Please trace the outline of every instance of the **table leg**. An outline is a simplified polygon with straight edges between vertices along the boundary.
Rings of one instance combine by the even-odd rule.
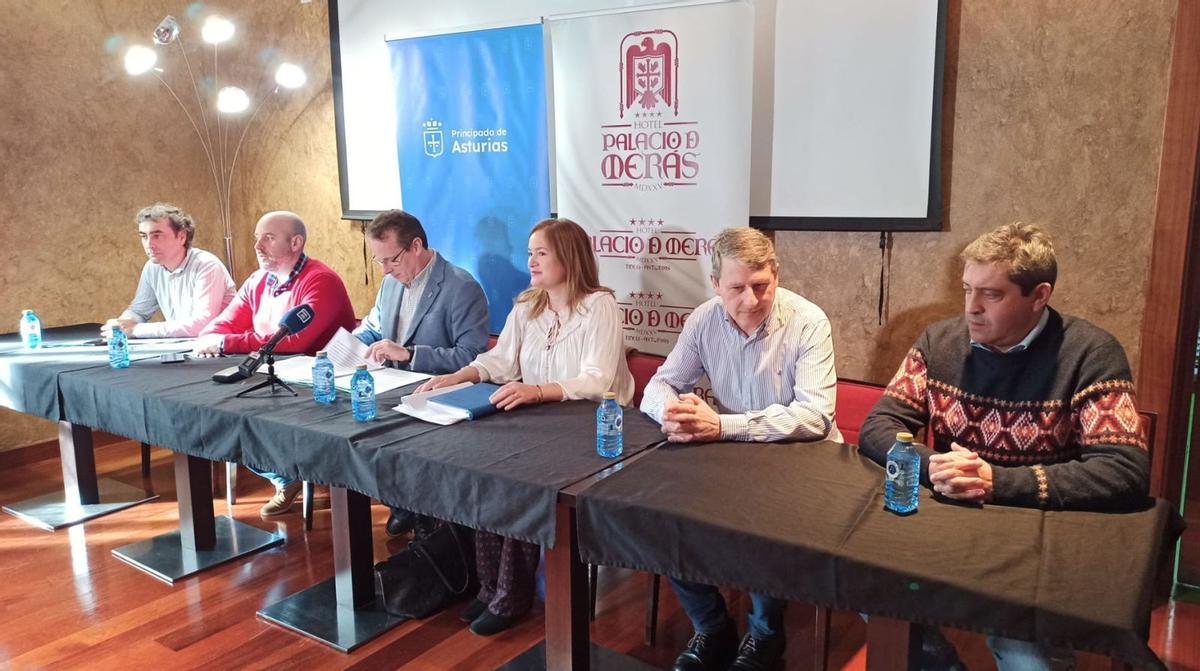
[[[182,547],[194,550],[210,550],[215,547],[217,538],[212,491],[212,461],[179,453],[175,453],[174,460]]]
[[[125,509],[143,502],[154,500],[159,497],[141,488],[135,487],[107,478],[98,478],[96,473],[92,428],[64,421],[59,421],[60,460],[63,479],[63,492],[43,495],[4,506],[3,510],[37,527],[52,531]]]
[[[918,658],[921,647],[922,626],[907,621],[871,615],[868,622],[867,641],[867,671],[885,671],[918,669]]]
[[[334,577],[285,598],[258,611],[259,617],[321,642],[343,652],[349,652],[401,623],[403,619],[389,615],[375,595],[372,534],[369,497],[353,490],[330,486],[332,534],[334,557]]]
[[[100,503],[99,489],[95,465],[93,437],[91,428],[64,421],[59,421],[59,434],[60,458],[65,495],[67,503],[76,502],[83,505]]]
[[[282,544],[285,537],[235,520],[227,516],[215,517],[212,492],[212,461],[176,452],[174,458],[180,522],[178,530],[114,549],[114,556],[169,584],[257,551]]]
[[[814,671],[826,671],[828,664],[828,655],[830,640],[830,633],[832,617],[832,609],[824,606],[814,606],[814,650],[813,667]]]
[[[546,633],[546,669],[570,669],[574,671],[588,671],[590,667],[587,576],[586,568],[579,558],[576,528],[576,512],[573,506],[559,502],[556,512],[556,545],[545,553],[546,601],[545,625]]]
[[[331,498],[333,542],[337,604],[344,608],[355,609],[370,605],[375,600],[372,537],[370,510],[370,498],[358,492],[339,487],[331,487]]]
[[[546,598],[545,619],[545,641],[536,645],[501,667],[499,671],[651,671],[655,668],[636,659],[590,642],[588,571],[578,552],[577,520],[574,502],[560,500],[556,507],[555,547],[545,551]]]
[[[235,463],[225,463],[225,475],[226,497],[228,505],[233,507],[237,502],[237,494],[236,496],[238,465]]]

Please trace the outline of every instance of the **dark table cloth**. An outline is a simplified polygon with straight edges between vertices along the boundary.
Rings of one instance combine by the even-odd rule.
[[[580,550],[583,561],[643,570],[711,584],[727,585],[789,599],[931,624],[952,626],[1019,639],[1056,643],[1116,656],[1143,666],[1162,667],[1146,643],[1154,579],[1166,540],[1172,537],[1176,518],[1166,502],[1148,502],[1144,509],[1127,513],[1052,512],[996,506],[973,507],[942,502],[923,489],[918,513],[903,518],[883,510],[883,469],[859,454],[855,447],[832,443],[715,443],[662,447],[581,493],[578,503]]]
[[[237,360],[193,360],[178,365],[139,360],[126,369],[97,368],[64,373],[59,380],[67,420],[207,459],[236,462],[306,480],[348,488],[401,507],[543,545],[553,545],[555,501],[559,490],[606,467],[611,462],[595,454],[595,403],[577,402],[543,404],[443,428],[390,410],[412,387],[379,395],[377,420],[365,424],[353,420],[348,395],[342,391],[332,406],[315,403],[309,387],[298,387],[298,398],[285,393],[269,396],[265,389],[239,399],[233,395],[264,377],[230,385],[212,383],[211,374]],[[624,434],[626,454],[634,454],[663,438],[656,424],[629,409]]]
[[[43,346],[36,350],[24,349],[18,333],[0,335],[0,406],[24,413],[56,421],[64,419],[58,390],[58,376],[62,373],[109,366],[107,347],[103,345],[85,346],[84,342],[99,338],[100,324],[84,324],[72,326],[43,329]],[[181,351],[187,347],[143,341],[133,341],[139,343],[130,347],[131,360],[155,357],[166,351]]]

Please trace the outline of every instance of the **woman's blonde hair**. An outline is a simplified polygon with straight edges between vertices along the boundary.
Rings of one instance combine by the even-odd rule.
[[[586,296],[598,291],[613,291],[599,284],[596,258],[592,250],[589,236],[577,223],[567,218],[543,219],[530,230],[530,237],[539,231],[543,233],[551,250],[567,271],[568,307],[572,311]],[[536,318],[548,307],[549,299],[547,292],[542,288],[529,287],[516,298],[516,303],[530,303],[530,318]]]

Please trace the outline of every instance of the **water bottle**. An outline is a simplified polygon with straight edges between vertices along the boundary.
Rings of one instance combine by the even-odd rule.
[[[885,509],[901,515],[905,515],[916,512],[918,506],[919,478],[921,460],[919,455],[912,445],[913,435],[907,432],[898,432],[896,436],[896,441],[887,453],[885,489]]]
[[[27,309],[23,311],[19,326],[20,333],[22,342],[27,349],[36,349],[40,347],[42,342],[42,333],[40,320],[32,310]]]
[[[313,396],[317,402],[325,404],[332,404],[336,397],[336,389],[334,381],[335,373],[334,366],[328,358],[326,351],[318,351],[312,368]]]
[[[118,327],[114,327],[111,331],[108,343],[108,353],[110,366],[114,368],[127,368],[130,364],[127,337],[123,330]]]
[[[376,416],[376,408],[375,387],[373,377],[367,370],[366,365],[358,365],[351,379],[351,396],[353,416],[358,421],[364,422],[373,420]]]
[[[617,402],[615,393],[610,391],[604,393],[603,400],[596,412],[596,448],[599,455],[606,458],[617,458],[623,453],[623,409]]]

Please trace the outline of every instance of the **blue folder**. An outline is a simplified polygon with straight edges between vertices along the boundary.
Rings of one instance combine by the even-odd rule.
[[[498,410],[489,400],[490,396],[501,387],[495,384],[482,382],[430,398],[429,402],[461,410],[465,412],[468,419],[478,419],[494,413]]]

